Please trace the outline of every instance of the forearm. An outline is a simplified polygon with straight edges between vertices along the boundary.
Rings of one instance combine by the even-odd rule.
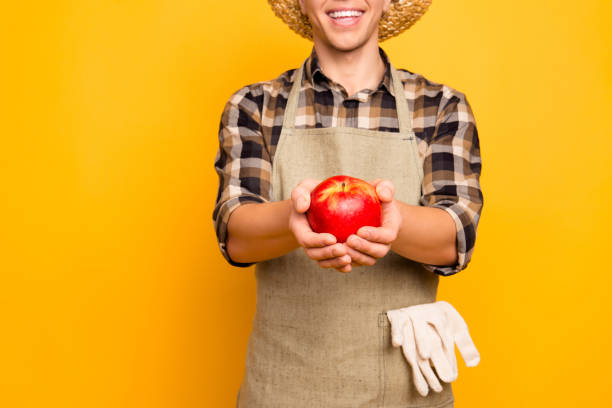
[[[391,244],[391,249],[398,254],[415,261],[433,265],[454,265],[457,261],[456,238],[456,230],[454,221],[448,213],[440,208],[410,205],[396,201],[402,220],[397,239]]]
[[[228,235],[226,243],[226,247],[229,255],[232,260],[243,263],[257,262],[278,257],[296,249],[299,245],[289,227],[289,219],[292,204],[290,199],[278,202],[244,204],[233,211],[228,221]]]

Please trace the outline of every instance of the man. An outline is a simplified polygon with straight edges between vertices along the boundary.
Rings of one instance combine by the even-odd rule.
[[[479,183],[481,165],[478,135],[470,107],[464,94],[406,70],[396,70],[377,43],[410,27],[425,12],[431,1],[354,0],[268,0],[274,10],[295,32],[314,41],[312,54],[299,69],[289,70],[274,80],[245,86],[230,97],[221,119],[220,146],[215,165],[220,178],[219,192],[213,216],[222,253],[233,266],[249,266],[256,262],[257,308],[247,354],[246,371],[238,401],[241,407],[373,407],[420,406],[453,407],[451,384],[444,384],[426,397],[415,392],[409,368],[399,349],[391,347],[389,322],[386,311],[435,301],[439,276],[453,275],[466,267],[471,257],[483,201]],[[309,193],[322,179],[341,173],[371,181],[383,204],[383,224],[380,228],[364,227],[342,244],[331,235],[313,233],[304,214],[309,206]]]

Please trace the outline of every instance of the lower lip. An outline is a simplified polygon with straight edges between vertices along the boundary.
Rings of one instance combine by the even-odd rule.
[[[335,19],[330,17],[333,23],[339,26],[345,27],[349,27],[357,24],[361,17],[362,16],[357,16],[359,17],[348,17]]]

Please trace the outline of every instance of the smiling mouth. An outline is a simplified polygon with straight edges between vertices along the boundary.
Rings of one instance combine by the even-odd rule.
[[[338,25],[345,26],[350,26],[356,24],[364,13],[363,11],[359,10],[337,10],[326,13],[332,20],[332,21]]]

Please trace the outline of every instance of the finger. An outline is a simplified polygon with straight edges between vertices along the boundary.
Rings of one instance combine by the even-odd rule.
[[[448,328],[448,323],[444,324],[440,324],[436,321],[437,322],[433,322],[433,326],[438,335],[442,341],[442,348],[448,362],[449,362],[452,373],[453,381],[457,378],[458,373],[458,369],[457,364],[455,353],[455,346],[452,334],[449,327]],[[445,380],[443,381],[450,382]]]
[[[307,248],[321,248],[327,246],[332,245],[336,243],[336,239],[334,235],[327,233],[321,233],[321,234],[313,232],[307,222],[306,217],[302,217],[304,220],[297,220],[295,224],[296,233],[296,237],[301,246]]]
[[[307,248],[303,248],[309,258],[317,261],[322,260],[331,259],[343,256],[347,254],[347,247],[339,243],[322,247]]]
[[[356,262],[358,266],[371,266],[376,263],[377,259],[370,256],[361,252],[357,251],[352,248],[347,246],[347,253],[351,258],[355,262]]]
[[[307,248],[321,248],[335,244],[335,237],[330,234],[318,234],[311,231],[306,231],[302,230],[298,232],[299,236],[298,241],[302,247]]]
[[[434,391],[438,393],[442,391],[442,387],[437,377],[432,368],[428,359],[419,359],[418,364],[426,380],[429,385]]]
[[[312,234],[314,234],[311,228],[305,215],[296,213],[292,213],[289,220],[289,228],[293,233],[300,246],[304,247],[308,240],[312,240]]]
[[[419,305],[408,313],[413,321],[417,346],[422,358],[426,359],[430,359],[433,344],[441,343],[443,337],[446,337],[446,345],[451,341],[450,336],[445,336],[447,323],[444,315],[435,304]],[[427,307],[428,312],[424,311],[423,307]]]
[[[446,358],[449,363],[452,374],[453,381],[457,378],[458,374],[458,368],[457,361],[454,348],[455,348],[454,343],[451,343],[450,347],[448,347],[443,344],[443,348]]]
[[[383,180],[378,182],[376,186],[376,191],[379,198],[382,202],[389,202],[393,200],[394,192],[394,185],[388,180]]]
[[[450,348],[445,348],[445,349],[449,363],[450,362],[454,377],[457,378],[458,374],[458,367],[457,360],[455,352],[455,347],[454,343],[452,343]]]
[[[431,358],[431,343],[434,339],[430,336],[431,332],[429,330],[427,322],[415,316],[411,315],[411,320],[413,324],[414,332],[415,337],[417,349],[421,358],[426,360]]]
[[[448,361],[454,377],[455,379],[457,377],[458,373],[457,363],[454,349],[455,347],[453,336],[449,326],[450,326],[448,320],[440,318],[441,319],[434,319],[430,322],[438,335],[442,342],[442,347]],[[442,313],[442,316],[446,317],[446,315]]]
[[[351,271],[352,269],[351,263],[346,265],[342,267],[338,268],[335,268],[340,272],[346,273]]]
[[[352,234],[347,238],[346,245],[350,248],[368,256],[377,259],[384,257],[388,253],[389,249],[389,245],[372,241],[367,240],[360,237],[358,235]]]
[[[402,312],[398,310],[392,310],[386,312],[387,317],[391,324],[392,343],[394,347],[398,347],[402,344],[403,340],[403,324],[405,320],[402,316]]]
[[[411,321],[409,318],[403,326],[403,334],[404,340],[402,344],[402,350],[405,357],[412,369],[414,386],[422,397],[428,396],[429,388],[419,366],[418,361],[417,351],[416,351],[414,335]]]
[[[378,243],[386,245],[390,245],[395,239],[397,235],[392,229],[384,226],[380,227],[365,226],[360,228],[357,232],[358,236],[370,242]]]
[[[439,378],[443,381],[447,383],[454,381],[457,377],[453,371],[450,361],[448,359],[442,344],[443,343],[439,342],[432,348],[431,356],[431,360]]]
[[[341,269],[346,266],[350,266],[351,260],[351,258],[347,255],[331,259],[321,260],[323,261],[317,261],[320,267],[325,268],[339,268]]]
[[[450,349],[454,347],[454,343],[448,322],[443,317],[442,313],[439,318],[434,318],[429,320],[429,322],[441,340],[444,347]]]

